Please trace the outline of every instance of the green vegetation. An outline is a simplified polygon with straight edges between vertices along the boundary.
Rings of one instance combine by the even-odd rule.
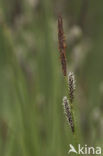
[[[78,0],[69,1],[61,0],[52,1],[46,0],[41,1],[37,0],[22,0],[24,1],[16,0],[0,0],[0,156],[67,156],[69,144],[74,144],[72,132],[65,119],[62,104],[62,98],[66,95],[65,90],[64,80],[62,75],[58,45],[57,17],[60,11],[64,20],[65,33],[67,45],[66,53],[68,61],[68,71],[74,71],[76,76],[76,85],[75,102],[72,104],[76,106],[76,120],[78,128],[78,136],[80,144],[91,146],[102,146],[103,144],[103,80],[103,36],[103,1],[91,0],[92,1]]]

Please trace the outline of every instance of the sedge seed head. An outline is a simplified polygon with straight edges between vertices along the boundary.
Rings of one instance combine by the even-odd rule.
[[[66,76],[66,51],[65,53],[66,46],[64,33],[63,28],[63,21],[61,16],[59,16],[58,19],[58,42],[59,46],[60,58],[62,67],[63,75]]]
[[[66,96],[63,98],[63,103],[65,115],[67,119],[68,123],[70,126],[72,130],[73,133],[74,131],[74,125],[71,112],[69,102]]]
[[[70,72],[68,75],[68,80],[69,94],[69,99],[71,103],[73,102],[74,98],[74,92],[76,88],[75,81],[75,77],[73,72]]]

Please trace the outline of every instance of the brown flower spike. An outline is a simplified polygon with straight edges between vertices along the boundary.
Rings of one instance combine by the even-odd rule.
[[[60,15],[58,18],[58,36],[59,46],[60,58],[62,67],[63,75],[66,76],[66,51],[65,53],[66,46],[64,34],[63,27],[63,23],[62,18]]]

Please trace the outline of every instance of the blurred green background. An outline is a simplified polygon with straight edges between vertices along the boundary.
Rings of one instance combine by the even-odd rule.
[[[74,144],[74,142],[71,130],[66,121],[62,105],[62,99],[65,94],[64,82],[61,69],[60,58],[58,50],[57,18],[60,13],[63,18],[67,47],[66,51],[68,66],[68,71],[74,71],[76,78],[76,84],[75,103],[73,104],[77,107],[76,117],[78,128],[78,133],[79,143],[83,145],[87,144],[89,146],[103,146],[103,1],[101,0],[43,0],[42,1],[38,0],[0,0],[0,156],[66,156],[69,149],[69,143]]]

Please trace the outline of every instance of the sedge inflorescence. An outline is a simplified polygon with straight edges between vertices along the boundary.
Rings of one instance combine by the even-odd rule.
[[[66,83],[65,83],[67,90],[67,97],[66,95],[63,99],[63,104],[65,112],[66,117],[69,124],[73,133],[74,133],[74,127],[75,129],[74,121],[73,104],[72,106],[74,99],[75,83],[75,79],[74,74],[75,73],[71,72],[67,75],[67,70],[66,55],[66,44],[64,34],[63,25],[63,21],[61,16],[59,16],[58,19],[58,38],[59,48],[60,58],[62,69],[63,75]]]
[[[66,96],[63,98],[63,100],[64,112],[67,118],[67,120],[72,130],[73,133],[74,131],[74,126],[71,112],[69,102]]]

